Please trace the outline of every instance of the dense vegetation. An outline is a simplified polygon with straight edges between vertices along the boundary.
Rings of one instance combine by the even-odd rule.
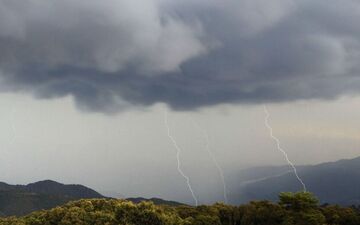
[[[312,194],[305,192],[299,193],[281,193],[279,197],[279,202],[275,203],[264,201],[251,202],[245,205],[237,206],[232,206],[219,203],[211,206],[200,206],[196,207],[186,206],[157,206],[150,202],[144,202],[137,204],[125,200],[103,199],[79,200],[54,209],[35,212],[27,216],[18,218],[12,217],[0,219],[0,225],[85,225],[91,224],[94,225],[326,225],[360,225],[360,212],[355,208],[348,208],[337,206],[328,205],[324,206],[319,206],[318,201]]]

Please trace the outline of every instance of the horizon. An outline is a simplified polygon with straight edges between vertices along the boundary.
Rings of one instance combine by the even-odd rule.
[[[142,195],[125,196],[120,193],[117,193],[113,191],[97,190],[93,188],[80,183],[63,183],[59,181],[48,178],[48,179],[33,181],[30,183],[8,183],[1,181],[0,182],[5,184],[15,186],[24,186],[42,183],[49,182],[67,186],[70,185],[79,185],[92,190],[98,193],[106,198],[111,198],[128,200],[129,199],[139,199],[150,200],[154,199],[157,200],[161,200],[185,204],[187,204],[178,200],[160,198],[159,196],[140,196]],[[296,165],[297,168],[302,170],[306,167],[323,166],[321,165],[334,164],[346,161],[352,161],[360,158],[360,156],[353,158],[345,158],[339,159],[335,161],[323,162],[318,164]],[[245,185],[249,183],[254,183],[258,181],[268,180],[277,177],[286,175],[293,172],[290,168],[286,173],[276,174],[267,177],[263,177],[252,180],[245,180],[247,179],[241,181],[240,185]],[[243,171],[248,171],[253,169],[279,167],[289,167],[288,163],[283,165],[264,165],[259,167],[247,168],[243,169]],[[221,200],[209,203],[200,203],[200,205],[210,205],[216,203],[225,203]],[[227,204],[235,205],[242,204],[247,204],[247,202],[236,203],[232,202],[228,202]],[[192,205],[191,203],[186,205]],[[311,189],[309,192],[311,193]]]

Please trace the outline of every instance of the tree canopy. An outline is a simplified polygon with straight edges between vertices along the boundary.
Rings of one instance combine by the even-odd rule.
[[[356,207],[343,207],[332,205],[320,206],[318,201],[315,196],[308,192],[289,193],[288,192],[279,194],[279,202],[275,203],[268,201],[254,201],[244,205],[236,206],[227,205],[222,203],[217,203],[211,206],[202,205],[197,207],[187,206],[178,206],[156,205],[151,202],[143,202],[136,204],[125,200],[105,199],[95,199],[74,201],[59,207],[48,210],[38,211],[23,217],[16,217],[0,218],[0,225],[113,225],[356,225],[360,224],[360,214]]]

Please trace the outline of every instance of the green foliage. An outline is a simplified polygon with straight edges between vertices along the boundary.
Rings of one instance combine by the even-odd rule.
[[[17,217],[0,218],[0,225],[113,225],[360,225],[360,213],[354,208],[348,208],[337,206],[328,206],[320,207],[317,200],[311,193],[305,192],[299,193],[281,193],[279,197],[279,203],[274,203],[267,201],[256,201],[240,206],[232,206],[219,203],[209,206],[201,206],[195,207],[182,205],[178,206],[155,205],[151,202],[143,202],[136,204],[128,201],[109,199],[95,199],[74,201],[59,207],[48,210],[38,211],[23,217],[15,218]]]
[[[259,202],[251,202],[250,204],[243,206],[241,206],[242,210],[242,212],[241,225],[246,225],[250,224],[257,225],[272,225],[281,224],[284,218],[285,212],[279,205],[266,201],[261,201]]]
[[[304,225],[321,225],[325,223],[325,217],[320,210],[319,206],[319,202],[317,198],[312,194],[308,192],[301,192],[295,193],[285,192],[280,194],[279,199],[280,197],[279,205],[285,208],[287,213],[285,220],[285,224]]]
[[[326,217],[326,221],[328,224],[341,225],[359,225],[360,221],[359,212],[352,208],[343,208],[339,206],[327,206],[322,208],[322,212],[325,217]]]
[[[285,207],[290,210],[295,211],[313,209],[317,208],[319,203],[318,199],[312,194],[309,192],[299,192],[295,193],[289,192],[281,192],[279,196],[279,204]]]

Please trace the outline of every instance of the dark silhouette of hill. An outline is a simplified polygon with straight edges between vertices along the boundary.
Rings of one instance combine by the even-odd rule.
[[[24,215],[36,210],[49,209],[61,205],[70,201],[86,198],[105,198],[101,194],[91,189],[81,185],[66,185],[50,180],[46,180],[26,185],[11,185],[1,182],[0,185],[0,215]]]
[[[89,188],[82,185],[73,184],[65,185],[54,181],[48,180],[43,180],[45,181],[41,181],[34,183],[29,184],[25,186],[25,189],[30,192],[41,193],[39,194],[55,195],[59,195],[72,197],[79,198],[101,198],[105,197],[103,196],[97,192]]]
[[[85,199],[90,199],[103,198],[110,199],[89,188],[82,185],[68,184],[67,185],[50,180],[46,180],[24,185],[11,185],[0,181],[0,216],[10,216],[14,215],[18,216],[25,215],[34,211],[53,208],[54,207],[62,205],[70,201]],[[135,203],[146,202],[150,201],[157,205],[180,206],[185,204],[173,201],[169,201],[158,198],[147,199],[138,197],[140,198],[128,198],[127,200]]]
[[[323,163],[318,165],[306,166],[302,166],[298,167],[298,172],[300,176],[306,184],[308,191],[312,192],[319,198],[322,203],[328,203],[344,205],[356,205],[360,204],[360,157],[357,158],[341,160],[334,162]],[[244,202],[256,199],[261,199],[276,200],[278,192],[291,191],[293,192],[301,190],[301,186],[292,172],[291,168],[287,166],[282,166],[280,167],[268,167],[258,168],[255,170],[247,170],[247,176],[247,181],[243,180],[238,187],[238,191],[234,198],[237,202]]]

